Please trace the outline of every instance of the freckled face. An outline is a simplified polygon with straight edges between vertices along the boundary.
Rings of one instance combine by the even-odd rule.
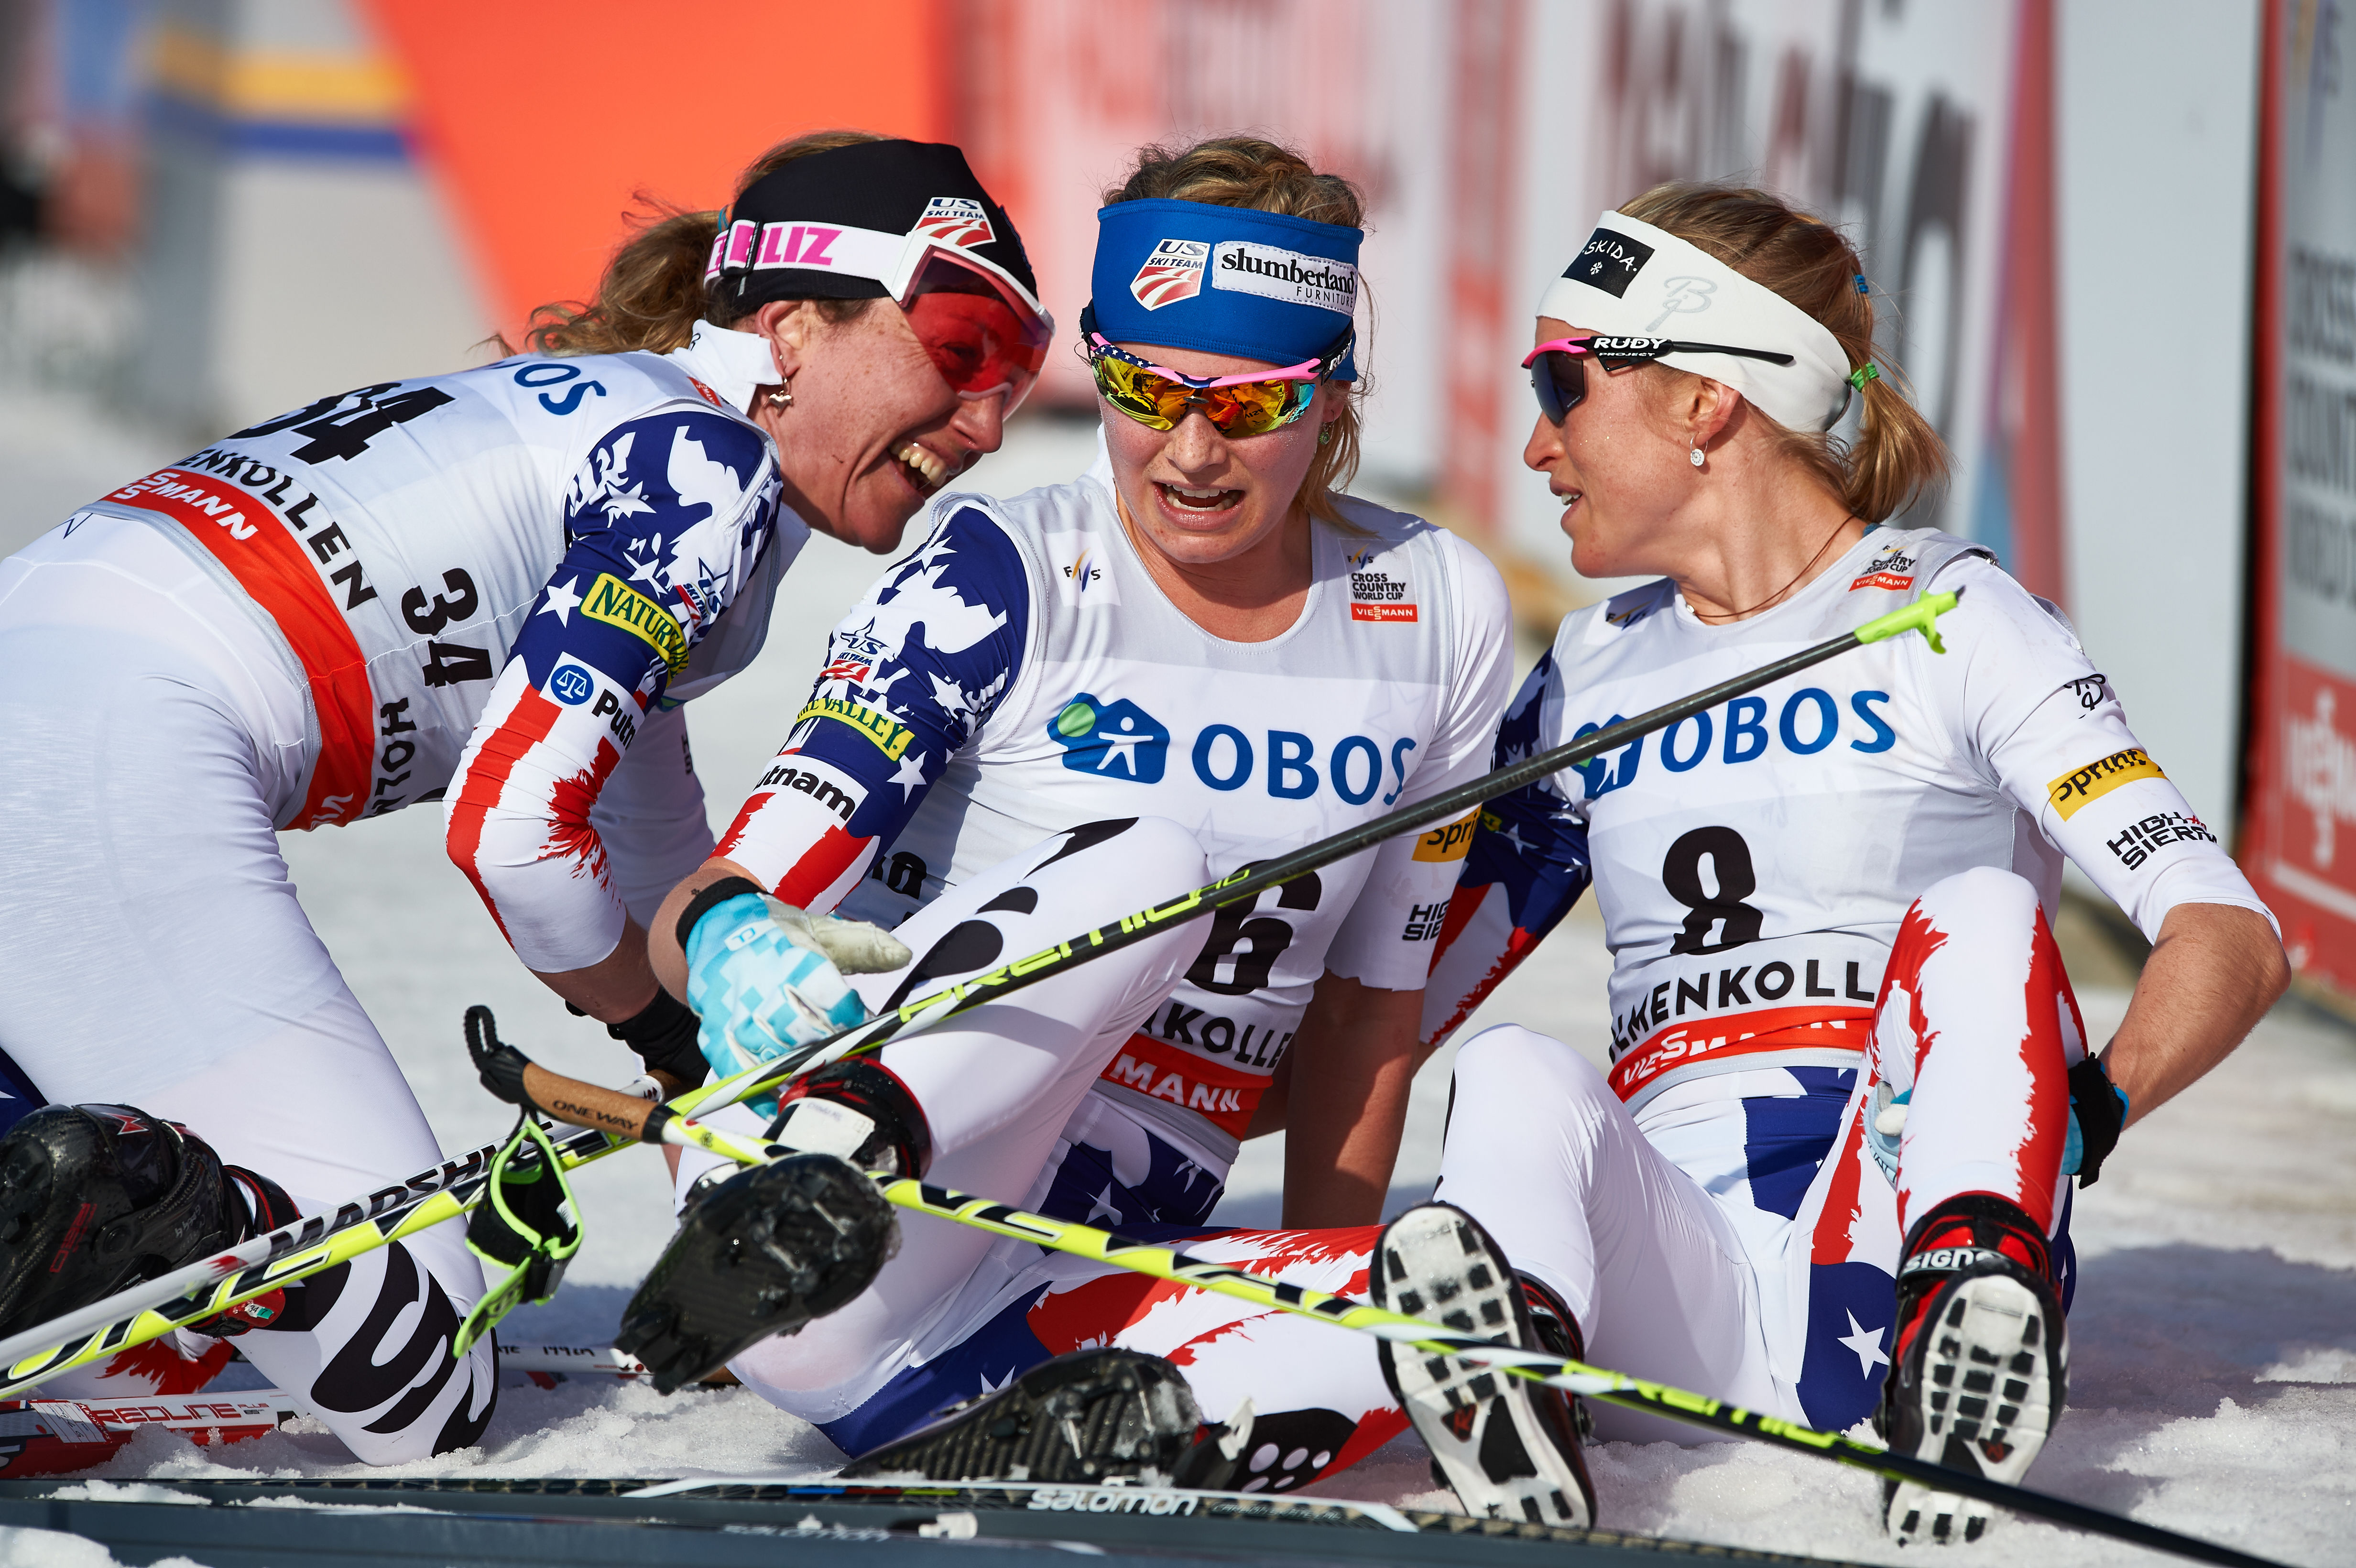
[[[1245,555],[1280,533],[1317,451],[1319,432],[1341,409],[1329,386],[1319,387],[1312,409],[1290,424],[1252,437],[1224,436],[1199,410],[1191,410],[1172,431],[1157,431],[1099,401],[1117,486],[1140,533],[1171,560],[1185,565],[1207,565]],[[1282,368],[1270,362],[1152,345],[1121,344],[1123,351],[1194,377],[1208,379]]]

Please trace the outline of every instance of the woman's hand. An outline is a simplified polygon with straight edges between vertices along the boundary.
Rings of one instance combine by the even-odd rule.
[[[2129,1126],[2187,1088],[2229,1054],[2286,988],[2290,972],[2279,941],[2265,918],[2249,909],[2222,904],[2185,903],[2169,910],[2136,986],[2125,1019],[2103,1056],[2110,1080],[2127,1096]]]
[[[1412,1079],[1423,1055],[1417,1047],[1424,992],[1378,989],[1329,972],[1323,976],[1286,1057],[1289,1088],[1284,1115],[1287,1133],[1283,1221],[1288,1230],[1379,1224],[1401,1139]]]

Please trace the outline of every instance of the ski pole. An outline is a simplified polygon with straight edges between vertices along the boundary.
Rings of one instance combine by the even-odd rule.
[[[1920,630],[1934,652],[1944,652],[1934,621],[1957,603],[1960,591],[1924,595],[1911,605],[1757,668],[1258,865],[1246,866],[1210,884],[915,1000],[707,1087],[707,1107],[753,1098],[829,1063],[879,1050],[894,1038],[1061,974],[1077,965],[1220,909],[1252,903],[1266,891],[1324,867],[1398,834],[1450,819],[1502,795],[1618,749],[1659,730],[1857,647]],[[684,1113],[676,1104],[654,1104],[604,1089],[546,1074],[515,1052],[511,1061],[496,1053],[477,1058],[485,1084],[502,1098],[566,1121],[650,1143],[679,1142],[665,1130]]]
[[[1728,680],[1282,857],[923,997],[778,1059],[688,1091],[660,1105],[545,1072],[489,1031],[477,1042],[475,1008],[468,1013],[469,1044],[487,1086],[502,1098],[588,1129],[558,1143],[559,1164],[567,1172],[633,1142],[689,1142],[664,1130],[685,1118],[759,1095],[808,1071],[936,1025],[972,1006],[1012,993],[1180,923],[1258,898],[1264,891],[1399,833],[1430,825],[1856,647],[1919,630],[1941,652],[1935,622],[1958,598],[1944,592]],[[407,1179],[339,1204],[331,1216],[311,1216],[0,1340],[0,1398],[11,1397],[42,1381],[135,1346],[469,1211],[480,1197],[497,1143]]]
[[[1058,1220],[887,1172],[868,1172],[887,1201],[907,1211],[1412,1347],[1425,1353],[1445,1355],[1586,1397],[1834,1461],[1889,1478],[1971,1497],[2072,1528],[2232,1568],[2284,1568],[2272,1562],[2078,1503],[1889,1451],[1687,1392],[1589,1364],[1501,1343],[1344,1296],[1290,1284],[1191,1256],[1179,1249],[1132,1240],[1076,1221]],[[777,1144],[676,1120],[664,1127],[666,1140],[696,1147],[749,1167],[795,1152]],[[590,1087],[559,1080],[565,1090]]]

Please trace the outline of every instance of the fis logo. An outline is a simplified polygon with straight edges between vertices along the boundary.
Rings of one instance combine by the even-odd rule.
[[[965,197],[937,197],[931,198],[916,227],[917,231],[937,242],[958,247],[969,247],[990,243],[995,235],[985,210],[979,201]]]
[[[1084,531],[1047,536],[1049,561],[1056,576],[1059,599],[1068,608],[1088,608],[1119,603],[1118,586],[1107,564],[1107,551],[1095,532]]]
[[[1211,248],[1207,242],[1173,239],[1162,239],[1129,285],[1131,293],[1149,312],[1199,295]]]
[[[1126,698],[1108,703],[1086,691],[1075,696],[1048,725],[1048,737],[1063,749],[1063,767],[1084,774],[1151,784],[1161,781],[1166,769],[1170,733],[1167,727]]]

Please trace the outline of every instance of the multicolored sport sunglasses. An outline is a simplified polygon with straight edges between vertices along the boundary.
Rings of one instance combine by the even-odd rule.
[[[937,247],[923,255],[898,301],[919,341],[946,382],[964,400],[1007,394],[1003,412],[1011,414],[1032,389],[1043,367],[1053,332],[1053,321],[1015,286],[966,256]]]
[[[1545,419],[1558,426],[1586,396],[1585,357],[1593,356],[1608,371],[1627,365],[1657,361],[1669,353],[1715,353],[1758,359],[1782,366],[1794,362],[1791,354],[1662,338],[1588,335],[1578,337],[1554,339],[1540,344],[1520,363],[1530,371],[1532,387]]]
[[[1346,328],[1323,356],[1274,371],[1215,378],[1196,378],[1138,358],[1115,347],[1098,332],[1092,309],[1082,312],[1081,329],[1098,389],[1107,402],[1130,418],[1156,431],[1173,430],[1197,407],[1223,435],[1241,437],[1265,433],[1296,421],[1311,406],[1318,384],[1330,377],[1349,350],[1353,336]]]

